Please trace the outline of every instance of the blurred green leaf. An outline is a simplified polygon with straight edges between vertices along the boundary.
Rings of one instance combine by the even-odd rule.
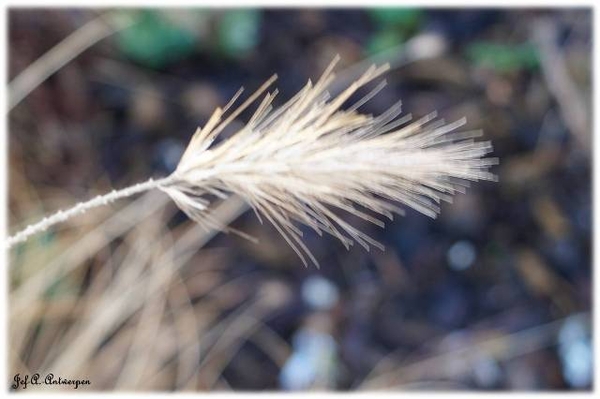
[[[377,54],[381,52],[400,45],[405,42],[405,36],[403,33],[393,30],[385,30],[376,33],[370,38],[368,43],[366,47],[368,54],[372,55]]]
[[[161,15],[159,11],[153,10],[143,10],[136,12],[136,22],[129,28],[122,31],[118,34],[117,41],[120,49],[126,56],[152,68],[160,68],[171,62],[176,61],[186,56],[194,50],[197,41],[193,33],[173,23]]]
[[[220,50],[227,56],[238,58],[242,58],[254,49],[259,41],[259,33],[261,20],[261,16],[259,10],[247,9],[242,10],[234,10],[228,11],[221,17],[218,27],[218,39]]]
[[[399,28],[406,31],[412,31],[419,27],[423,19],[424,14],[422,10],[413,8],[385,8],[374,8],[369,10],[369,14],[373,20],[381,25],[389,27],[391,26]]]
[[[535,46],[527,43],[519,45],[508,45],[486,42],[478,42],[469,45],[466,50],[467,57],[473,62],[479,65],[488,67],[500,72],[508,72],[525,69],[530,70],[536,70],[539,66],[539,58]]]

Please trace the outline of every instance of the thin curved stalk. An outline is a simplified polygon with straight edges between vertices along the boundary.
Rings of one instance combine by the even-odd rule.
[[[72,217],[82,214],[91,209],[111,203],[119,199],[124,198],[165,185],[173,181],[174,177],[170,176],[162,179],[156,180],[152,178],[144,182],[133,185],[120,190],[114,190],[107,194],[97,196],[86,202],[81,202],[67,210],[60,210],[50,216],[44,218],[38,222],[29,226],[7,239],[7,246],[9,249],[16,244],[26,241],[31,236],[45,231],[56,224],[66,221]]]
[[[66,64],[88,48],[103,39],[131,25],[133,20],[124,18],[120,15],[111,14],[99,16],[78,29],[30,65],[9,83],[8,92],[8,111],[12,110],[18,104],[41,83]]]

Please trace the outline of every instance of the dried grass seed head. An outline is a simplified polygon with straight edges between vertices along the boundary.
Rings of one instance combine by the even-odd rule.
[[[379,116],[361,114],[357,110],[384,86],[379,85],[361,100],[345,110],[340,107],[359,89],[388,70],[388,65],[373,66],[335,98],[330,98],[325,88],[334,80],[333,70],[337,57],[314,85],[310,80],[292,99],[276,109],[271,106],[278,90],[265,94],[248,123],[228,139],[213,146],[214,139],[243,111],[260,97],[277,78],[272,77],[224,120],[224,115],[241,93],[237,93],[226,107],[216,110],[203,128],[195,132],[168,184],[160,186],[189,217],[208,228],[228,229],[208,217],[206,210],[209,204],[206,198],[209,194],[224,198],[233,193],[245,199],[262,222],[263,218],[271,222],[306,265],[308,257],[316,266],[317,261],[303,242],[298,223],[311,227],[318,233],[326,232],[338,238],[346,248],[356,242],[368,250],[371,245],[383,249],[381,244],[345,221],[336,211],[346,211],[379,226],[384,225],[377,215],[392,219],[394,213],[403,212],[396,204],[403,204],[433,218],[440,211],[439,203],[458,191],[462,192],[470,181],[496,179],[488,170],[498,160],[483,157],[492,150],[491,143],[473,141],[481,132],[455,132],[466,123],[464,119],[447,124],[433,113],[412,123],[410,115],[400,118],[401,108],[399,102]]]

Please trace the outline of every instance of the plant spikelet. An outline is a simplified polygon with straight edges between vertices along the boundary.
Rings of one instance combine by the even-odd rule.
[[[356,242],[368,250],[372,246],[382,248],[381,244],[343,219],[340,212],[348,212],[378,226],[383,226],[382,217],[392,219],[394,213],[403,212],[397,205],[404,205],[435,218],[441,200],[449,201],[453,193],[463,190],[469,181],[496,179],[488,170],[497,160],[483,157],[492,150],[491,143],[474,141],[480,132],[456,132],[467,122],[463,119],[447,124],[433,113],[413,122],[410,115],[402,117],[400,103],[396,104],[379,116],[361,114],[357,110],[381,89],[381,84],[354,105],[342,108],[358,89],[382,75],[389,66],[372,67],[334,98],[330,98],[327,88],[334,78],[335,59],[316,83],[309,82],[290,100],[275,109],[272,105],[278,90],[267,92],[277,76],[270,79],[237,108],[225,116],[241,92],[223,109],[217,108],[204,127],[195,132],[176,169],[165,184],[159,185],[191,219],[209,228],[227,229],[207,217],[208,198],[215,196],[225,198],[232,194],[240,195],[253,209],[261,222],[266,219],[273,224],[306,265],[309,260],[317,266],[317,261],[303,242],[299,224],[306,225],[320,234],[326,232],[338,238],[346,248]],[[256,110],[246,124],[230,137],[219,142],[214,141],[231,122],[253,103],[258,103]]]

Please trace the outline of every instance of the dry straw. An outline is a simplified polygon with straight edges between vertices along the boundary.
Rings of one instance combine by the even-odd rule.
[[[384,81],[352,106],[342,109],[343,105],[363,86],[382,75],[389,66],[372,66],[335,98],[330,98],[327,88],[334,78],[333,70],[337,57],[316,83],[309,82],[292,98],[280,107],[273,108],[272,104],[278,90],[267,92],[277,76],[272,77],[237,108],[232,108],[242,90],[223,108],[217,108],[204,127],[195,132],[175,171],[166,178],[148,181],[80,203],[67,211],[60,211],[8,238],[9,247],[89,209],[148,190],[157,188],[165,192],[192,219],[208,229],[232,230],[208,215],[209,198],[213,196],[225,198],[232,194],[240,195],[253,209],[260,220],[266,219],[273,224],[306,265],[307,258],[317,265],[317,261],[303,242],[298,224],[304,224],[319,233],[326,232],[338,238],[347,248],[355,242],[367,248],[382,245],[348,223],[339,215],[339,211],[347,212],[382,227],[381,216],[392,219],[394,213],[402,213],[395,204],[403,204],[434,218],[438,212],[440,200],[450,200],[450,195],[463,190],[469,180],[493,180],[494,176],[487,170],[498,160],[483,157],[492,150],[490,142],[477,142],[473,139],[481,134],[477,131],[456,132],[465,123],[464,119],[447,124],[433,113],[411,123],[410,115],[399,117],[401,110],[399,102],[379,116],[361,114],[357,110],[383,87]],[[224,129],[266,92],[249,121],[232,136],[215,144],[215,140]]]

